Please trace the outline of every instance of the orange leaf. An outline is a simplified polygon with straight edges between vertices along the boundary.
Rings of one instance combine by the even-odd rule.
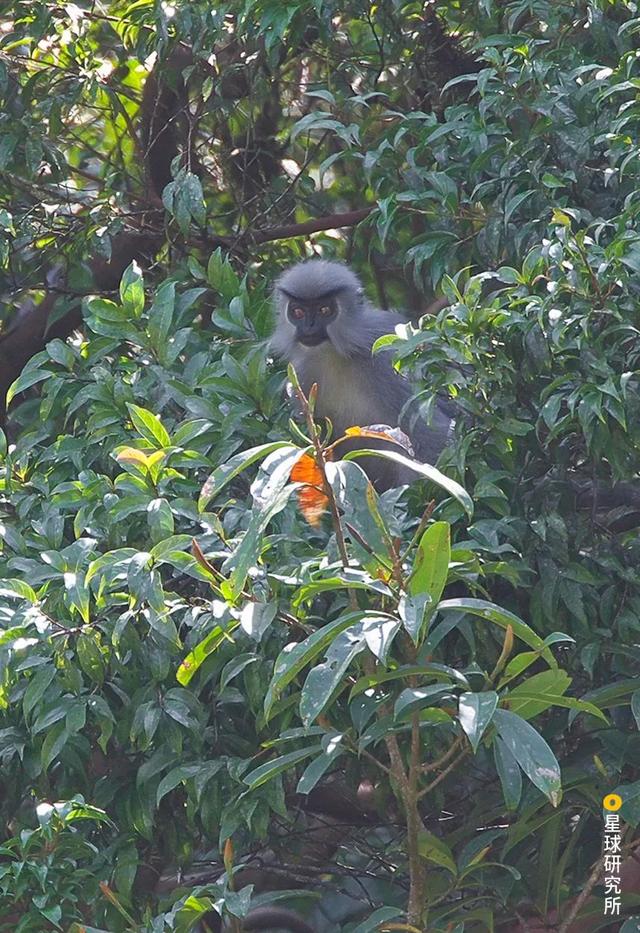
[[[197,562],[207,571],[213,574],[217,574],[216,568],[207,560],[195,538],[193,538],[191,543],[192,545],[192,553]]]
[[[304,454],[297,462],[291,471],[290,478],[292,482],[298,482],[322,488],[322,474],[316,463],[315,459],[310,454]]]
[[[305,454],[295,465],[291,472],[290,478],[292,482],[298,482],[304,484],[297,492],[297,496],[300,509],[306,521],[310,524],[316,526],[320,523],[322,516],[326,510],[329,499],[323,490],[323,480],[322,473],[312,456]]]
[[[312,486],[305,486],[297,491],[297,496],[300,509],[306,521],[313,526],[319,526],[322,516],[326,510],[329,500],[325,493]]]

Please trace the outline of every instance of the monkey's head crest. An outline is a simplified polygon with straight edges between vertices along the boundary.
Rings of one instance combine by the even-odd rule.
[[[364,293],[359,279],[349,267],[340,262],[317,259],[312,259],[297,264],[283,273],[275,282],[275,298],[278,305],[282,304],[282,298],[314,301],[339,295],[342,309],[348,312],[360,306]]]

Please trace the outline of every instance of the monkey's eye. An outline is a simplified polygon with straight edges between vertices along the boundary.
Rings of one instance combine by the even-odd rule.
[[[320,309],[320,314],[323,316],[327,316],[331,314],[333,309],[329,306],[322,306]]]
[[[305,313],[303,309],[299,307],[294,307],[290,312],[292,317],[297,320],[301,320],[305,315]]]

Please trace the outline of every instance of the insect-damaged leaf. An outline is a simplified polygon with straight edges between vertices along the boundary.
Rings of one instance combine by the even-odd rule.
[[[553,806],[558,806],[562,798],[561,777],[559,764],[553,752],[542,736],[527,722],[515,714],[502,709],[496,709],[493,719],[500,737],[519,765],[535,786],[547,796]]]

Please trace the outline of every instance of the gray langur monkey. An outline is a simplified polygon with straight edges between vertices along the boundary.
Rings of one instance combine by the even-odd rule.
[[[251,931],[262,931],[285,930],[291,933],[315,933],[314,929],[297,913],[286,908],[276,905],[267,905],[251,909],[241,924],[241,929],[247,933]],[[208,911],[201,919],[192,933],[230,933],[231,927],[225,923],[216,911]]]
[[[336,439],[350,427],[383,424],[398,427],[408,435],[418,460],[434,463],[452,436],[456,413],[454,403],[437,397],[430,424],[418,417],[410,418],[403,410],[413,394],[409,383],[393,368],[391,351],[372,352],[372,346],[379,337],[391,333],[402,317],[374,309],[366,299],[361,283],[351,269],[338,261],[308,260],[297,264],[283,273],[275,282],[274,297],[277,321],[270,345],[275,355],[293,364],[305,395],[316,382],[318,390],[315,412],[319,419],[330,418]],[[379,456],[357,459],[378,491],[412,482],[417,478],[416,472]],[[391,442],[362,438],[342,442],[338,448],[341,455],[358,448],[403,450]]]

